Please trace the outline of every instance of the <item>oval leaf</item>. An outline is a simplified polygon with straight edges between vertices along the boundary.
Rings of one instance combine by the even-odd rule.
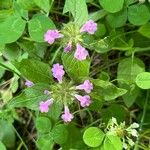
[[[55,26],[52,20],[45,15],[41,14],[36,14],[38,15],[33,16],[33,18],[29,21],[28,26],[29,33],[32,39],[37,42],[44,42],[44,35],[48,29],[55,29]]]
[[[49,83],[53,80],[51,72],[49,65],[37,60],[29,59],[23,59],[21,62],[17,63],[15,63],[16,68],[18,69],[23,76],[29,80],[30,80],[35,83],[43,82],[44,83]]]
[[[22,34],[25,28],[26,20],[25,22],[22,18],[21,20],[21,17],[15,16],[11,16],[9,17],[5,20],[6,21],[0,23],[0,43],[11,43],[17,40]]]
[[[107,135],[104,141],[104,150],[122,150],[123,148],[122,142],[121,141],[119,137],[110,135]]]
[[[50,119],[46,117],[38,117],[36,120],[36,128],[38,131],[38,132],[42,133],[46,133],[50,132],[52,125]]]
[[[150,89],[150,73],[148,72],[143,72],[139,74],[138,74],[136,78],[136,82],[137,86],[143,89]]]
[[[86,144],[91,147],[97,147],[101,145],[103,141],[105,135],[99,128],[95,127],[91,127],[89,128],[84,132],[83,139],[85,143]]]
[[[52,131],[53,140],[58,144],[62,144],[66,142],[68,137],[68,130],[67,130],[65,125],[61,124],[56,126],[55,126]]]
[[[114,13],[119,11],[123,8],[124,0],[99,0],[99,1],[101,5],[104,9],[105,10],[111,13]]]
[[[145,24],[149,21],[150,17],[150,13],[148,7],[146,5],[142,5],[136,4],[138,5],[131,5],[128,9],[128,18],[129,22],[135,25],[141,25]]]
[[[78,82],[79,81],[83,79],[83,78],[87,78],[89,75],[90,63],[91,62],[87,59],[83,61],[80,61],[75,58],[74,59],[73,53],[63,53],[62,55],[62,59],[65,70],[68,74],[70,78],[74,79],[73,80]]]

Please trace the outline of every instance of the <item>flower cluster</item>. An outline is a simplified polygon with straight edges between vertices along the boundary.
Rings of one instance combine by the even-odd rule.
[[[122,138],[123,142],[123,145],[124,149],[128,149],[128,147],[130,147],[134,146],[135,143],[134,142],[132,139],[132,137],[136,137],[136,138],[138,137],[138,133],[136,129],[139,128],[139,124],[135,123],[132,124],[128,127],[126,127],[125,122],[118,124],[116,118],[112,117],[112,118],[109,122],[106,129],[107,130],[107,134],[111,135],[118,136],[121,138]]]
[[[79,33],[74,31],[75,30],[77,30],[71,27],[70,26],[69,32],[70,32],[72,33],[67,33],[67,35],[64,31],[64,35],[59,32],[59,31],[55,29],[53,30],[49,30],[45,33],[44,38],[44,40],[50,44],[52,44],[58,39],[69,35],[69,36],[66,46],[64,48],[64,52],[70,52],[72,49],[74,44],[76,48],[74,55],[74,57],[80,61],[85,60],[89,54],[88,55],[88,51],[81,45],[81,40],[79,38],[83,32],[84,34],[85,32],[90,34],[94,34],[97,29],[97,24],[92,20],[90,20],[88,21],[83,25],[79,31]],[[70,31],[73,30],[72,32]]]
[[[55,102],[61,102],[64,106],[64,112],[61,117],[64,121],[65,122],[70,122],[74,117],[72,113],[70,111],[68,105],[70,104],[70,100],[68,100],[69,98],[74,100],[72,101],[77,101],[80,103],[81,107],[86,107],[90,105],[91,103],[91,99],[89,95],[88,95],[93,89],[93,84],[88,80],[86,80],[81,84],[77,86],[73,86],[69,87],[65,86],[64,88],[63,83],[63,77],[65,73],[63,66],[57,63],[58,64],[54,64],[52,68],[52,74],[53,76],[58,82],[55,87],[53,91],[53,87],[51,91],[45,90],[44,89],[44,94],[49,95],[51,98],[45,101],[41,101],[39,104],[39,109],[41,113],[46,113],[48,112],[51,105]],[[79,93],[81,90],[88,94],[81,96]],[[67,100],[63,97],[67,97],[68,98]],[[61,98],[61,100],[59,100],[57,99]],[[58,86],[58,90],[56,90],[57,88]],[[59,98],[57,98],[58,96]]]

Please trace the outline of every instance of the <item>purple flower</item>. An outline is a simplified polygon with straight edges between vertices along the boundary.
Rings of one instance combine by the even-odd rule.
[[[56,78],[61,84],[62,80],[63,75],[64,77],[65,71],[63,69],[63,65],[61,65],[57,63],[58,64],[54,64],[52,70],[52,71],[54,78]]]
[[[77,47],[75,52],[74,55],[75,58],[81,61],[81,60],[85,60],[88,55],[89,55],[87,50],[79,44],[77,44]]]
[[[94,34],[97,29],[97,23],[96,23],[92,20],[90,20],[88,21],[84,24],[80,30],[80,32],[88,32],[90,34]]]
[[[73,114],[70,113],[68,106],[65,106],[64,111],[64,115],[63,113],[61,117],[64,121],[65,122],[72,122],[70,121],[74,118]]]
[[[27,87],[32,87],[34,84],[32,81],[28,80],[27,81],[26,79],[25,84]]]
[[[77,89],[83,90],[82,89],[87,93],[90,93],[91,91],[92,89],[93,91],[93,85],[89,80],[85,80],[84,83],[78,86],[76,86],[76,90]]]
[[[91,104],[91,100],[89,95],[82,96],[78,95],[75,95],[75,96],[80,103],[81,106],[84,107],[89,106]]]
[[[44,38],[44,40],[50,44],[53,44],[55,41],[55,39],[62,38],[63,36],[64,35],[60,34],[58,30],[49,30],[45,33]]]
[[[70,42],[69,42],[64,49],[64,52],[68,52],[71,51],[72,47],[72,43]]]
[[[39,104],[39,108],[40,112],[42,112],[43,114],[43,112],[47,113],[49,111],[49,107],[53,102],[53,100],[51,99],[46,100],[48,101],[41,101]]]
[[[49,91],[48,90],[44,90],[44,94],[47,95],[49,94]]]

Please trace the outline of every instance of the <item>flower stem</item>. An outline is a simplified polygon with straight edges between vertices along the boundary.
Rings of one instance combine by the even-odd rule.
[[[54,54],[52,59],[50,63],[52,65],[54,62],[58,54],[62,47],[59,47]]]
[[[140,124],[139,131],[140,133],[142,131],[145,118],[147,108],[149,95],[149,90],[147,90],[147,93],[145,102],[144,106],[143,113]],[[133,149],[135,150],[139,150],[138,143],[139,145],[140,137],[138,137],[135,148]]]

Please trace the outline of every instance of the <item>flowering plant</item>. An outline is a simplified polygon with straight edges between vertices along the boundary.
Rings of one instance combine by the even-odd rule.
[[[150,110],[149,103],[150,75],[149,71],[150,29],[150,0],[56,0],[4,0],[0,2],[0,150],[12,149],[19,150],[23,149],[28,150],[125,150],[148,150],[150,147],[150,123],[149,114]]]

